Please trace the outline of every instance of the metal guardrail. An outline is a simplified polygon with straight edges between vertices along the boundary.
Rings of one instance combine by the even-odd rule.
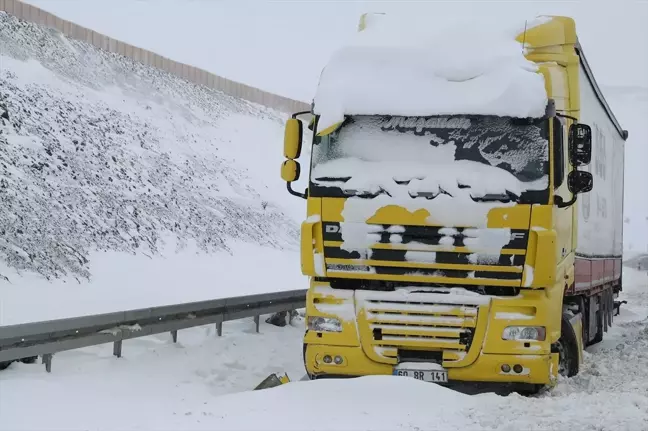
[[[52,355],[59,352],[113,342],[113,355],[121,357],[122,341],[170,331],[174,342],[177,342],[177,330],[216,323],[217,334],[222,335],[223,322],[253,317],[258,333],[261,315],[294,310],[305,306],[306,290],[293,290],[282,292],[261,294],[139,309],[109,313],[6,326],[0,326],[0,362],[5,362],[40,356],[41,355],[47,371],[51,372]]]
[[[629,259],[623,262],[624,266],[640,270],[648,271],[648,253],[643,253],[645,254],[640,254]]]

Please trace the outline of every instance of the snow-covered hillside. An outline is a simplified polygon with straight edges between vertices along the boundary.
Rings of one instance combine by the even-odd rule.
[[[105,307],[138,307],[160,303],[298,288],[302,282],[297,255],[297,222],[303,211],[303,201],[289,197],[279,176],[284,115],[189,83],[128,60],[0,13],[0,278],[0,299],[3,305],[0,324],[71,314],[111,311]],[[48,302],[48,290],[53,290],[62,303],[81,301],[76,310],[66,312]],[[23,302],[29,299],[53,310],[47,314],[28,317]],[[283,277],[284,285],[267,282],[272,276]],[[78,291],[93,292],[89,297],[77,297]],[[104,304],[99,310],[87,303],[92,301]],[[141,299],[134,302],[123,299],[129,295]],[[117,296],[122,303],[108,304]]]

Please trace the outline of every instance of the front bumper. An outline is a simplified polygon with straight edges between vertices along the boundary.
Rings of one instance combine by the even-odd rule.
[[[551,385],[556,381],[558,370],[558,353],[543,355],[517,355],[495,354],[482,354],[469,366],[447,368],[449,381],[478,382],[509,383],[522,383]],[[392,375],[393,365],[376,362],[367,357],[361,347],[339,346],[308,344],[305,348],[304,360],[307,373],[313,376],[355,376],[378,375]],[[510,372],[504,373],[500,368],[507,363],[512,369],[517,363],[524,368],[521,373]],[[327,364],[323,359],[326,354],[332,357],[338,356],[342,358],[342,363],[338,365],[333,363]]]

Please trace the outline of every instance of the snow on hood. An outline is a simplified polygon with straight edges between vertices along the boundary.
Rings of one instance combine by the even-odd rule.
[[[320,115],[319,130],[324,130],[343,120],[344,115],[366,115],[381,114],[404,115],[440,115],[457,113],[522,117],[540,117],[544,115],[547,101],[544,78],[537,70],[537,65],[525,58],[523,46],[514,39],[525,30],[525,22],[508,24],[474,21],[460,23],[422,21],[420,26],[411,18],[404,20],[381,16],[372,16],[371,25],[356,34],[351,42],[334,53],[322,72],[314,101],[315,113]],[[545,18],[526,23],[527,29],[542,23]]]
[[[352,121],[323,139],[337,142],[328,146],[324,143],[314,147],[314,164],[311,177],[314,183],[326,187],[339,187],[348,197],[342,214],[345,221],[365,222],[384,206],[398,205],[412,212],[426,210],[430,213],[429,223],[440,226],[460,226],[487,227],[487,215],[491,209],[516,205],[515,198],[505,203],[495,199],[480,199],[490,195],[519,196],[528,191],[545,190],[548,186],[548,176],[543,168],[526,169],[535,162],[548,162],[548,142],[540,133],[540,127],[510,127],[505,119],[480,125],[477,119],[472,127],[468,119],[463,119],[473,133],[456,139],[440,126],[444,119],[436,118],[432,129],[418,129],[419,134],[405,131],[383,130],[384,120],[379,117],[353,117]],[[458,160],[458,145],[469,149],[474,160]],[[524,171],[530,176],[527,181],[522,181]],[[480,127],[491,134],[484,134],[476,129]],[[508,170],[501,167],[502,162],[509,166]],[[452,130],[460,123],[456,118]]]
[[[354,172],[353,176],[347,181],[343,183],[330,182],[329,185],[338,186],[348,193],[369,194],[376,194],[383,190],[392,197],[408,200],[417,195],[447,193],[455,197],[482,197],[489,194],[500,194],[508,191],[517,195],[529,190],[544,190],[549,182],[547,177],[528,183],[523,183],[510,173],[502,169],[468,160],[455,160],[447,164],[433,164],[417,162],[395,162],[381,161],[371,162],[353,158],[344,158],[318,165],[313,171],[313,179],[323,176],[336,177],[344,177]]]

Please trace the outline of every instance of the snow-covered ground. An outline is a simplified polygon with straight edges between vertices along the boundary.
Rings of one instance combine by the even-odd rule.
[[[282,155],[284,114],[187,83],[159,71],[102,51],[0,13],[0,274],[0,325],[141,307],[307,287],[298,265],[298,223],[305,210],[303,201],[288,195],[278,173]]]
[[[529,398],[513,394],[506,396],[484,393],[472,396],[436,385],[403,378],[388,376],[343,380],[299,381],[304,374],[301,349],[303,320],[282,329],[262,323],[261,334],[255,334],[252,319],[225,323],[223,337],[217,337],[213,326],[188,329],[180,332],[177,344],[173,344],[168,333],[124,342],[122,359],[113,358],[110,344],[56,354],[52,374],[47,374],[41,364],[13,364],[0,375],[0,429],[4,431],[35,430],[233,430],[419,430],[557,430],[586,431],[611,430],[642,431],[648,428],[648,380],[644,377],[648,364],[648,273],[626,269],[624,298],[628,301],[602,343],[588,349],[581,373],[572,379],[563,380],[551,391]],[[293,383],[273,389],[248,392],[272,372],[287,372]]]

